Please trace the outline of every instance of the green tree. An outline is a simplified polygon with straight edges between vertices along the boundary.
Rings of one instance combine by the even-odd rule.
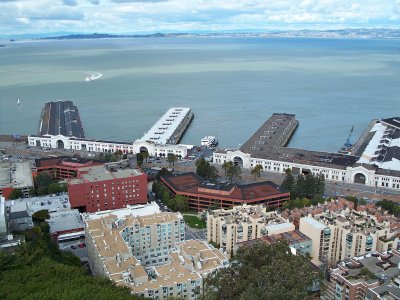
[[[295,194],[296,184],[295,178],[292,173],[292,170],[289,168],[285,170],[285,177],[283,181],[281,187],[290,192],[293,200],[295,198]]]
[[[175,161],[176,163],[177,159],[176,155],[172,153],[168,153],[167,157],[167,161],[169,164],[171,168],[171,164],[174,168]]]
[[[9,196],[8,195],[8,199],[12,200],[14,199],[18,199],[23,197],[23,194],[21,190],[17,188],[14,189],[13,188]]]
[[[39,223],[44,221],[50,218],[50,216],[48,210],[41,210],[36,212],[32,215],[32,216],[33,221]]]
[[[163,167],[162,169],[161,167],[161,170],[157,172],[156,176],[156,180],[158,180],[159,181],[161,177],[161,176],[172,175],[172,172],[167,169],[168,168]]]
[[[169,202],[173,202],[174,203],[173,208],[174,208],[173,210],[179,211],[181,212],[186,211],[189,209],[187,197],[186,197],[182,195],[177,195]]]
[[[35,177],[34,182],[36,190],[37,190],[41,187],[45,186],[47,188],[50,184],[54,182],[54,181],[46,172],[42,172]]]
[[[222,167],[224,170],[225,177],[227,175],[227,171],[229,167],[233,166],[233,162],[231,161],[224,161],[223,165],[222,166]]]
[[[263,166],[259,164],[258,164],[253,168],[251,169],[251,173],[256,179],[257,177],[260,178],[261,172],[263,170]]]
[[[136,157],[137,165],[140,166],[143,164],[143,158],[144,158],[142,153],[136,153]]]
[[[287,243],[279,242],[272,245],[267,245],[263,243],[257,243],[250,247],[240,247],[234,259],[229,267],[216,270],[207,277],[205,285],[205,299],[253,299],[257,300],[270,299],[311,299],[309,291],[312,286],[321,278],[319,273],[314,270],[306,257],[300,256],[292,255]]]
[[[39,196],[48,195],[48,190],[47,186],[41,186],[37,189],[36,194]]]
[[[241,181],[241,174],[242,172],[240,167],[236,165],[231,165],[227,170],[227,178],[231,184],[233,183],[237,183],[240,179]]]
[[[147,164],[148,161],[149,153],[146,151],[145,151],[141,153],[143,157],[143,158]]]
[[[62,189],[59,183],[55,182],[51,183],[48,187],[48,193],[50,194],[54,194],[61,193],[62,191]]]

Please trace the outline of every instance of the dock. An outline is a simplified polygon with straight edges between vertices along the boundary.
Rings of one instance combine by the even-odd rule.
[[[353,146],[351,151],[351,155],[360,156],[361,156],[367,146],[371,140],[374,135],[374,133],[370,131],[379,120],[377,119],[373,119],[361,135],[357,141]]]
[[[144,136],[136,141],[150,141],[159,144],[176,144],[179,142],[194,116],[190,108],[177,107],[175,108],[170,108],[151,128]]]
[[[50,102],[46,103],[44,108],[43,108],[39,124],[38,136],[52,135],[56,136],[59,135],[83,139],[85,137],[78,110],[74,105],[72,101],[58,101],[56,102]]]
[[[240,149],[242,152],[251,153],[253,155],[258,155],[255,153],[269,153],[274,149],[286,146],[290,140],[299,123],[295,118],[295,114],[278,113],[274,113],[243,145]]]

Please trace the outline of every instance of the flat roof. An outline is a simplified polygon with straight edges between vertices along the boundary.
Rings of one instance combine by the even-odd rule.
[[[32,213],[42,210],[47,210],[50,212],[65,210],[70,210],[71,208],[69,201],[68,194],[63,194],[58,196],[45,196],[26,198],[21,199],[17,200],[12,200],[6,201],[6,206],[11,207],[15,205],[24,205],[28,205]]]
[[[292,126],[293,122],[297,122],[296,127],[298,123],[295,119],[295,114],[278,113],[274,113],[265,123],[261,125],[257,131],[241,146],[240,151],[253,154],[252,155],[258,158],[258,153],[263,152],[270,152],[273,148],[285,146],[283,141],[286,141],[285,137],[290,133],[286,131]]]
[[[160,213],[161,211],[159,207],[155,202],[152,202],[147,204],[141,205],[128,206],[124,208],[112,210],[107,210],[98,212],[90,213],[86,213],[82,214],[85,221],[88,220],[94,220],[103,218],[112,215],[119,219],[129,216],[137,217],[142,216],[151,215],[156,213]]]
[[[143,137],[137,141],[151,141],[162,144],[166,144],[180,125],[186,116],[190,113],[191,109],[183,107],[177,107],[173,108],[170,108],[151,128]]]
[[[39,127],[38,136],[48,135],[60,135],[69,137],[84,138],[84,133],[79,114],[77,107],[73,105],[73,101],[59,101],[55,102],[50,102],[46,103],[42,111]]]
[[[67,210],[57,211],[49,213],[50,217],[48,221],[50,228],[50,233],[52,233],[64,231],[78,229],[84,229],[84,223],[78,210],[76,208],[72,210]]]
[[[31,161],[23,161],[21,162],[0,162],[0,187],[9,187],[18,188],[31,187],[33,186],[33,182],[31,170]]]
[[[286,193],[288,192],[276,184],[269,181],[266,181],[242,185],[222,184],[204,184],[202,178],[193,172],[162,176],[161,179],[173,188],[175,191],[187,193],[193,193],[217,197],[224,197],[243,200],[253,199],[263,197]],[[222,190],[225,193],[221,193]]]
[[[128,168],[124,169],[119,169],[115,171],[107,171],[105,166],[101,165],[97,166],[93,166],[80,168],[78,175],[79,178],[70,180],[67,182],[70,184],[80,184],[84,182],[93,182],[111,180],[117,178],[126,178],[139,176],[145,174],[137,169],[132,169]]]
[[[319,222],[313,218],[309,217],[304,217],[300,219],[303,220],[312,226],[318,229],[322,230],[326,228],[327,228],[327,226]]]

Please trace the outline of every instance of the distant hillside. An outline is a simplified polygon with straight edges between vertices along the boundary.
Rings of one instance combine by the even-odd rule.
[[[165,35],[166,34],[159,33],[144,35],[123,35],[111,34],[99,33],[95,33],[93,34],[74,34],[58,36],[54,36],[41,38],[41,39],[48,40],[52,40],[57,39],[57,40],[78,39],[93,39],[112,38],[118,38],[139,37],[164,37]]]

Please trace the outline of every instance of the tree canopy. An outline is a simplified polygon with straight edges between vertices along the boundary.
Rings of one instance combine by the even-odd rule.
[[[216,182],[218,178],[218,170],[202,157],[196,161],[196,174],[203,178],[212,182]]]
[[[0,252],[0,299],[30,300],[75,299],[100,299],[98,300],[114,299],[129,300],[144,299],[139,297],[131,295],[129,289],[115,286],[110,280],[100,277],[94,277],[88,274],[86,268],[81,267],[80,260],[76,256],[69,252],[64,252],[59,249],[57,243],[50,239],[49,230],[49,225],[44,221],[40,221],[40,218],[35,220],[36,224],[33,229],[24,232],[26,242],[18,246],[13,253]],[[46,217],[43,210],[40,217]]]
[[[8,199],[12,200],[22,198],[23,196],[23,194],[21,190],[17,188],[13,189],[8,197]]]
[[[290,169],[286,169],[285,173],[285,177],[281,185],[284,189],[288,190],[291,194],[291,199],[300,198],[305,198],[312,199],[319,196],[323,196],[325,189],[325,179],[323,174],[315,175],[311,174],[294,176]]]
[[[285,242],[279,242],[270,246],[263,243],[257,243],[250,247],[243,247],[239,248],[234,260],[229,267],[217,270],[206,278],[206,288],[204,298],[211,300],[236,300],[255,299],[253,300],[276,299],[311,299],[309,290],[320,279],[320,273],[315,271],[306,257],[293,255]]]
[[[240,167],[236,165],[232,164],[230,164],[227,169],[226,172],[226,176],[230,183],[237,183],[241,180],[241,176],[242,172]]]

